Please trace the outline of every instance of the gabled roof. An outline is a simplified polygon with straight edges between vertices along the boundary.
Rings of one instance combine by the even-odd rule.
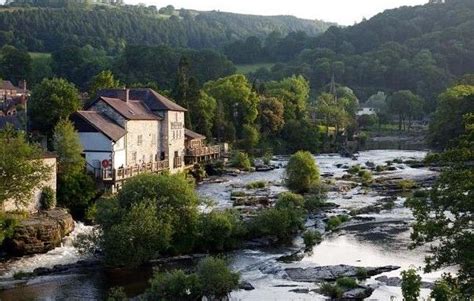
[[[202,135],[188,129],[185,129],[185,137],[188,137],[192,139],[206,139],[206,137]]]
[[[102,133],[113,141],[116,142],[126,134],[126,130],[104,115],[98,112],[94,111],[77,111],[74,115],[78,117],[87,122],[87,123],[98,131]]]
[[[152,111],[179,111],[183,112],[187,111],[187,110],[166,97],[153,90],[149,88],[137,88],[135,89],[129,89],[129,95],[130,99],[142,101]],[[99,91],[97,95],[114,98],[118,98],[121,89],[105,89]]]
[[[5,80],[4,79],[1,83],[1,85],[0,89],[9,90],[20,90],[20,89],[12,84],[11,81]]]
[[[129,120],[161,120],[162,118],[152,113],[141,101],[137,100],[130,100],[127,102],[117,98],[101,97],[97,100],[102,100],[116,111],[125,118]]]

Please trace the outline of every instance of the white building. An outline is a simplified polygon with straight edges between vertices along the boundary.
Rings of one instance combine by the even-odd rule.
[[[168,170],[173,173],[181,171],[185,168],[185,158],[187,154],[185,146],[185,134],[184,119],[185,109],[151,89],[109,89],[98,92],[98,97],[86,110],[75,113],[72,118],[80,137],[83,147],[88,170],[105,182],[118,189],[122,181],[132,176],[145,171],[157,172]],[[214,155],[220,153],[214,148]]]
[[[366,107],[362,108],[356,113],[357,116],[368,115],[375,115],[377,114],[374,108]]]

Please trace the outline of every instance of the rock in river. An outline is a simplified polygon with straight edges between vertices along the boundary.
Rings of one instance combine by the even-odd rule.
[[[71,215],[64,209],[60,209],[58,208],[38,213],[31,216],[28,219],[21,221],[19,225],[15,228],[13,236],[6,241],[7,246],[7,250],[11,255],[20,256],[40,253],[44,253],[57,247],[61,244],[62,238],[74,230],[74,221]]]
[[[341,277],[357,277],[360,272],[361,267],[357,267],[348,265],[336,265],[332,266],[321,266],[306,268],[290,268],[284,269],[288,276],[292,281],[303,282],[335,281],[337,279]],[[401,267],[395,266],[384,266],[382,267],[368,267],[364,268],[368,276],[371,276],[398,269]]]

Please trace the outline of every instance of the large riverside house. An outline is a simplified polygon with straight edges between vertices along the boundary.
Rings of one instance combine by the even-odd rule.
[[[185,129],[184,124],[186,110],[182,107],[151,89],[108,89],[99,91],[98,96],[84,111],[78,111],[71,117],[79,134],[83,148],[88,170],[113,190],[119,189],[123,181],[137,174],[144,172],[159,172],[167,170],[173,173],[181,171],[187,167],[185,163],[189,165],[206,160],[217,158],[220,154],[220,147],[203,145],[204,136]]]

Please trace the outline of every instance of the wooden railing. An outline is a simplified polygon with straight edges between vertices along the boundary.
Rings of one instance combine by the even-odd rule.
[[[220,154],[221,150],[221,149],[220,145],[216,145],[212,146],[207,146],[196,148],[186,149],[186,156],[191,157],[197,157],[211,155]]]
[[[127,167],[123,167],[115,169],[109,168],[101,170],[102,180],[105,181],[114,181],[112,182],[123,180],[145,172],[160,172],[169,169],[169,160],[162,160],[164,161],[151,162],[140,165],[136,165]]]

